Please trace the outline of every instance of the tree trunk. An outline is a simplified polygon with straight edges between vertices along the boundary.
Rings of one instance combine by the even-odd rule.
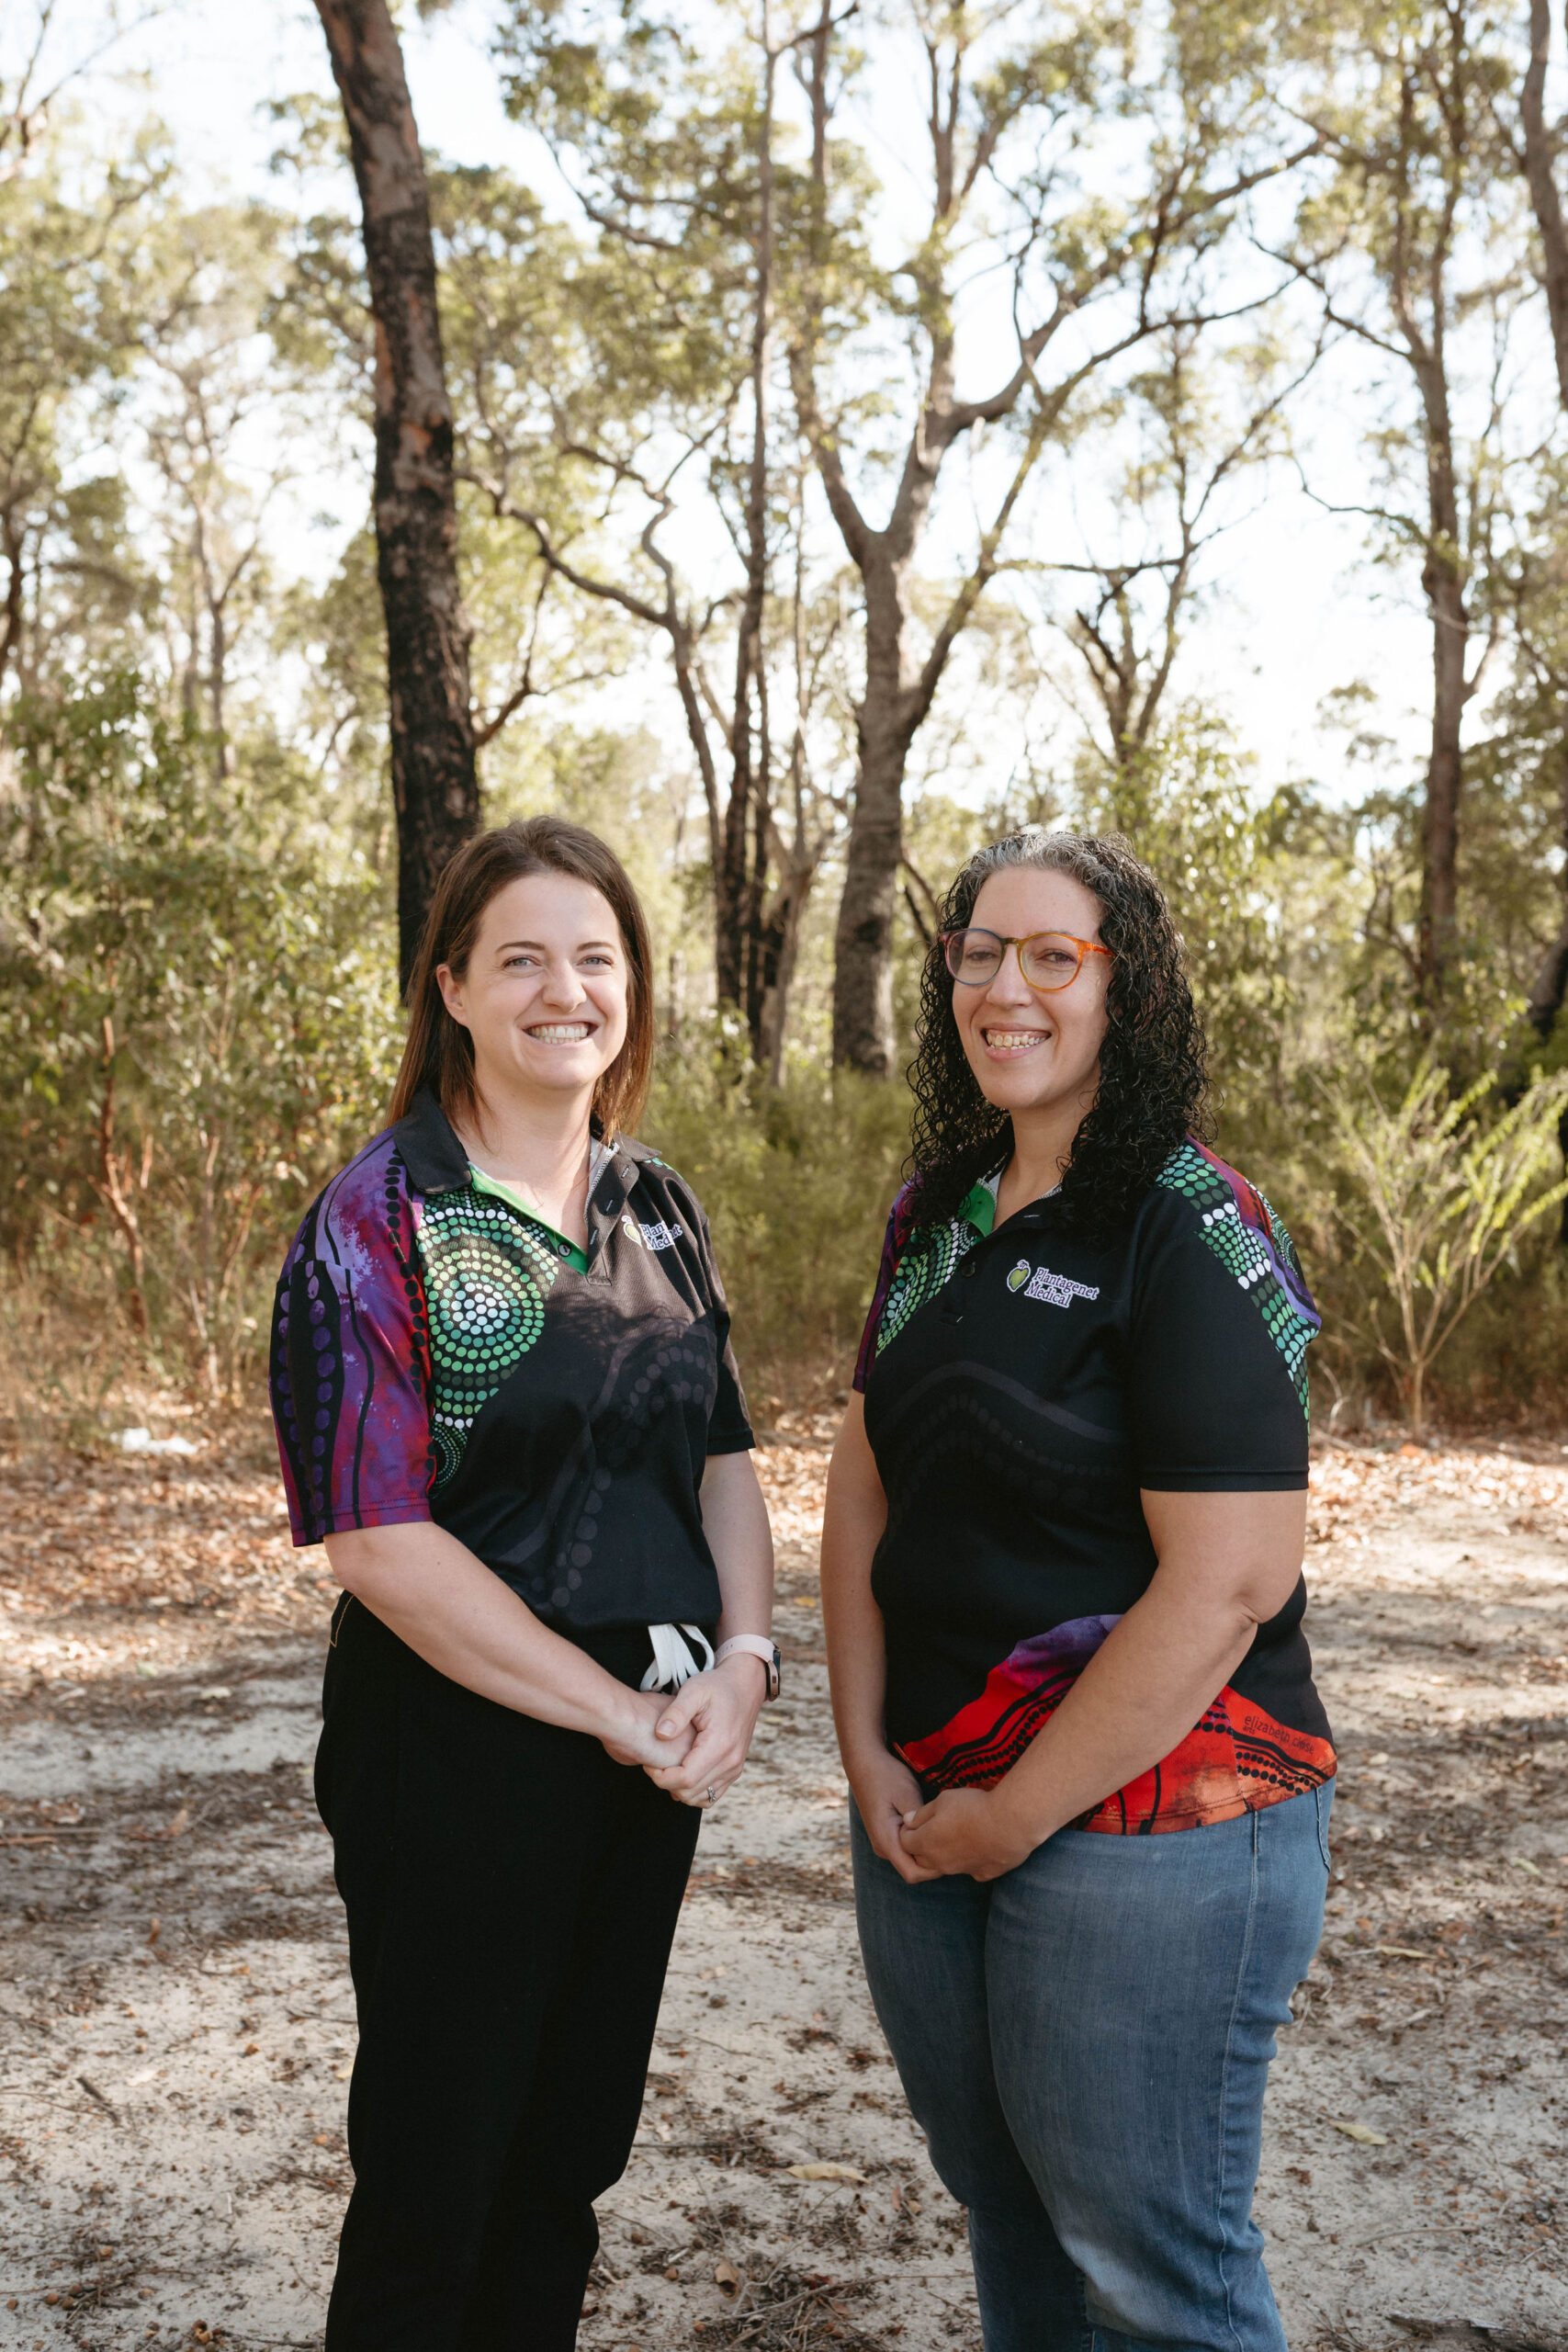
[[[805,917],[817,873],[816,861],[802,861],[780,886],[758,927],[756,1043],[756,1058],[766,1069],[774,1088],[782,1084],[790,1000]]]
[[[1542,273],[1562,403],[1568,410],[1568,232],[1555,179],[1556,143],[1544,118],[1544,91],[1550,58],[1551,28],[1549,0],[1530,0],[1531,62],[1522,88],[1520,105],[1527,182],[1541,243]]]
[[[1428,497],[1427,551],[1422,578],[1432,627],[1433,691],[1432,735],[1423,815],[1417,976],[1420,997],[1431,1008],[1439,994],[1457,944],[1457,851],[1462,766],[1461,741],[1463,715],[1472,687],[1467,677],[1470,628],[1445,348],[1440,325],[1428,348],[1415,356],[1415,369],[1423,401]]]
[[[361,208],[371,305],[376,323],[374,504],[378,578],[386,622],[392,781],[398,825],[400,985],[405,985],[435,881],[449,856],[479,828],[479,806],[468,673],[469,628],[458,591],[453,411],[446,386],[426,183],[398,38],[387,0],[316,0],[345,116]]]
[[[1556,180],[1557,145],[1547,124],[1544,108],[1545,85],[1550,61],[1551,28],[1549,0],[1530,0],[1531,59],[1521,93],[1520,110],[1528,184],[1541,245],[1542,271],[1562,407],[1568,413],[1568,232]],[[1527,1015],[1542,1038],[1550,1037],[1568,989],[1568,912],[1566,909],[1562,931],[1544,959],[1530,993]],[[1568,742],[1559,752],[1562,777],[1562,840],[1568,847]],[[1564,1202],[1562,1234],[1568,1239],[1568,1204]]]
[[[1565,907],[1558,936],[1547,951],[1530,989],[1527,1006],[1527,1016],[1541,1039],[1550,1039],[1568,991],[1568,903]],[[1568,842],[1568,735],[1557,746],[1562,833]],[[1562,876],[1563,891],[1568,895],[1568,866]],[[1568,1233],[1568,1203],[1564,1204],[1563,1226]]]
[[[1466,658],[1469,629],[1462,583],[1442,554],[1429,556],[1424,580],[1432,617],[1434,692],[1432,734],[1423,818],[1421,900],[1417,967],[1423,994],[1429,1003],[1438,991],[1457,945],[1457,850],[1460,798],[1462,776],[1461,730],[1467,694]]]
[[[907,730],[874,707],[869,658],[867,693],[857,718],[858,768],[844,882],[836,925],[832,1052],[834,1062],[882,1080],[894,1075],[897,1052],[892,989],[894,927],[902,843],[902,788],[908,747]]]

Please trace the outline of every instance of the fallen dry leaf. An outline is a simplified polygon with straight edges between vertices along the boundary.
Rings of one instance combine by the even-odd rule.
[[[792,2165],[784,2168],[789,2177],[804,2180],[845,2182],[859,2185],[863,2184],[867,2177],[861,2170],[841,2163],[826,2162]]]
[[[1438,1956],[1435,1952],[1409,1947],[1380,1943],[1373,1948],[1380,1955],[1393,1957],[1405,1957],[1416,1960],[1429,1960]]]
[[[737,2295],[743,2282],[741,2275],[728,2260],[721,2260],[716,2267],[714,2275],[716,2282],[726,2296]]]
[[[1333,2128],[1358,2143],[1375,2146],[1385,2146],[1389,2144],[1388,2137],[1363,2124],[1330,2119]]]

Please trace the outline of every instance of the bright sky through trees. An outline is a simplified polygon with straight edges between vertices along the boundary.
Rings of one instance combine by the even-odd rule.
[[[1345,763],[1343,733],[1319,724],[1325,696],[1363,681],[1376,698],[1356,711],[1359,729],[1392,739],[1398,781],[1422,755],[1428,726],[1429,631],[1414,573],[1380,570],[1368,560],[1366,528],[1356,516],[1329,514],[1297,488],[1292,471],[1282,467],[1236,502],[1253,512],[1208,550],[1205,595],[1190,619],[1178,688],[1232,716],[1239,745],[1256,756],[1259,781],[1314,776],[1337,798]],[[330,76],[314,11],[291,6],[235,9],[231,0],[184,0],[128,36],[115,54],[121,79],[95,82],[83,96],[85,108],[140,113],[150,106],[168,126],[181,167],[199,187],[279,200],[266,164],[275,139],[265,103],[305,89],[331,95]],[[405,33],[408,76],[426,147],[457,163],[504,163],[537,188],[549,209],[570,219],[576,209],[543,142],[507,120],[484,42],[485,9],[464,5]],[[1335,503],[1352,503],[1370,495],[1356,404],[1339,395],[1365,372],[1348,352],[1322,370],[1294,424],[1312,489]],[[282,503],[276,525],[287,563],[321,579],[362,510],[364,474],[354,462],[333,495],[339,453],[323,446],[309,486]],[[891,190],[897,187],[897,111],[916,94],[882,91],[874,119],[862,107],[853,123]],[[58,18],[57,45],[62,55],[100,12],[84,0]],[[1089,519],[1104,511],[1109,485],[1090,474],[1070,485],[1074,505]],[[311,526],[324,507],[337,510],[344,533]],[[940,567],[942,550],[940,515],[924,560]],[[1063,718],[1047,706],[1036,717],[1042,729]],[[1347,792],[1363,787],[1365,769],[1345,778]],[[657,662],[649,663],[649,694],[660,695]]]

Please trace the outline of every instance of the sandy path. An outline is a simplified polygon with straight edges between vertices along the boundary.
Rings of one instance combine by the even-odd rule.
[[[347,2177],[341,2123],[354,2031],[338,1911],[308,1790],[324,1596],[321,1555],[290,1554],[254,1431],[190,1463],[9,1464],[0,1558],[0,2346],[315,2346]],[[1540,1460],[1496,1452],[1319,1459],[1311,1568],[1318,1668],[1345,1750],[1329,1933],[1276,2068],[1260,2211],[1295,2352],[1439,2341],[1568,2348],[1568,1473]],[[842,1782],[830,1740],[810,1547],[823,1459],[817,1429],[765,1457],[784,1547],[780,1620],[791,1672],[746,1781],[704,1832],[631,2169],[604,2208],[604,2248],[581,2338],[603,2352],[684,2352],[695,2345],[978,2351],[959,2213],[932,2177],[870,2011],[853,1948]],[[846,2165],[860,2178],[798,2180],[788,2165]]]

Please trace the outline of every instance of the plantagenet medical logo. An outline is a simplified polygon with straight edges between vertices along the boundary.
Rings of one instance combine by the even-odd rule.
[[[1100,1295],[1098,1286],[1086,1285],[1067,1277],[1055,1273],[1047,1267],[1032,1268],[1028,1261],[1021,1259],[1006,1276],[1008,1289],[1015,1294],[1022,1290],[1025,1298],[1064,1308],[1069,1307],[1075,1296],[1095,1301]]]

